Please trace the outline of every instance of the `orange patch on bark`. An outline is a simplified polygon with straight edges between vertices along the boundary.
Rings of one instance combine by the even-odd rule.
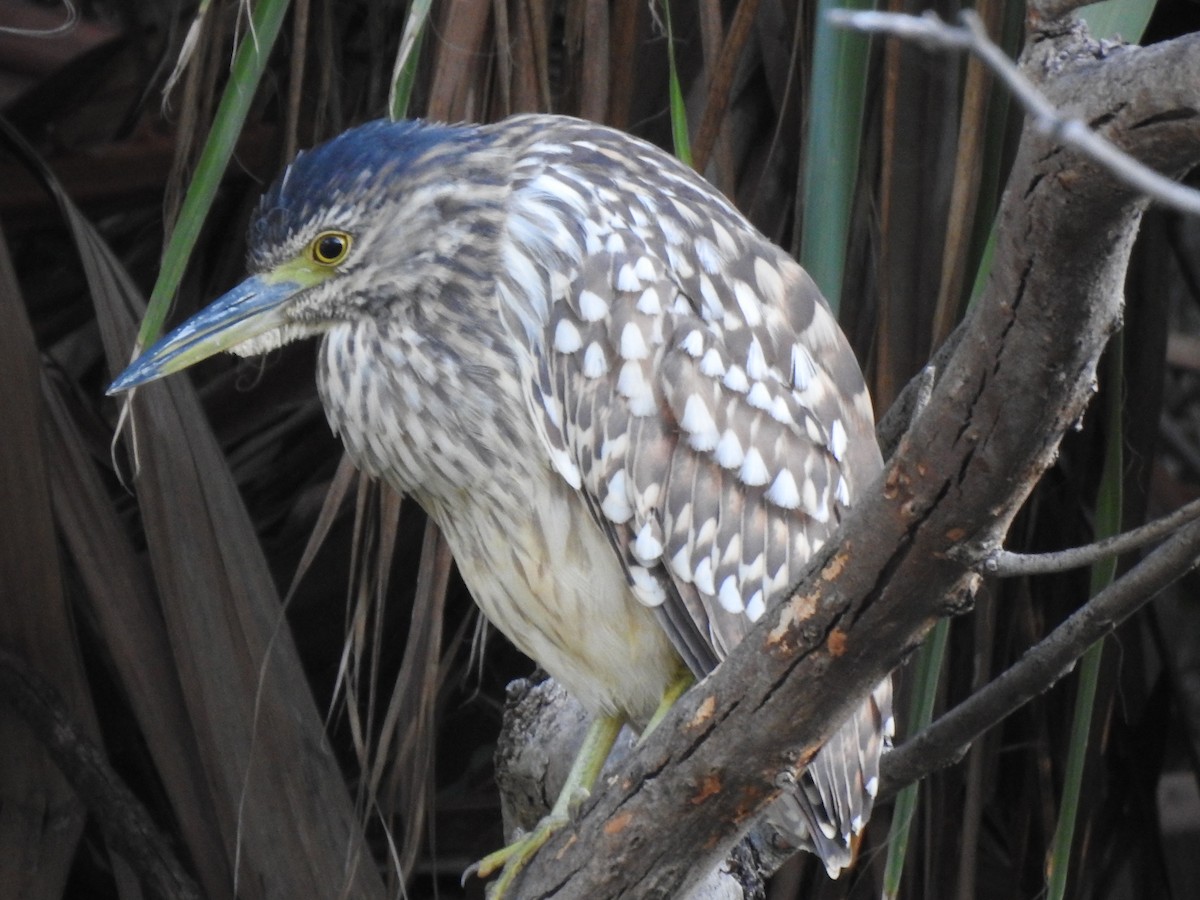
[[[688,724],[689,727],[696,727],[701,725],[708,721],[712,716],[715,710],[715,697],[709,694],[702,702]]]
[[[846,636],[845,632],[835,628],[830,634],[827,640],[827,646],[831,655],[837,658],[844,653],[846,644]]]
[[[699,792],[691,798],[690,802],[694,805],[698,805],[708,798],[720,792],[721,788],[721,782],[719,777],[714,773],[710,773],[704,777],[701,782]]]
[[[825,566],[822,571],[822,578],[827,581],[832,581],[838,577],[845,567],[849,554],[844,551],[838,551]]]
[[[767,646],[777,646],[787,639],[793,626],[798,625],[808,619],[816,612],[817,606],[816,597],[811,595],[793,597],[781,610],[778,625],[768,633]]]
[[[625,811],[615,816],[604,825],[604,832],[610,835],[617,834],[624,830],[628,825],[632,819],[632,813]]]

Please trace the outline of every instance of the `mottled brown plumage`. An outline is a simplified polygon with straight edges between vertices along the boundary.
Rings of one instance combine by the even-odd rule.
[[[317,383],[331,423],[360,467],[416,498],[445,531],[466,582],[488,619],[595,712],[645,723],[684,662],[698,677],[709,672],[788,589],[881,468],[869,399],[852,352],[810,277],[697,175],[658,149],[610,129],[563,117],[534,115],[485,126],[371,123],[301,156],[265,196],[251,234],[253,279],[182,330],[190,342],[238,324],[218,348],[252,355],[306,334],[322,334]],[[890,683],[884,682],[818,754],[794,796],[781,802],[772,815],[819,852],[832,873],[850,862],[852,840],[870,813],[882,750],[891,734]],[[194,361],[192,348],[176,366],[181,339],[169,337],[115,386],[119,390]]]

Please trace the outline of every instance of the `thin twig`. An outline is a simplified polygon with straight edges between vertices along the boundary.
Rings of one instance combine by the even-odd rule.
[[[969,9],[960,13],[962,26],[951,26],[932,13],[916,16],[885,12],[834,10],[829,13],[830,24],[864,32],[889,34],[918,43],[925,47],[967,51],[974,54],[1002,81],[1030,115],[1033,126],[1040,132],[1102,165],[1113,175],[1150,198],[1185,213],[1200,216],[1200,191],[1186,187],[1144,165],[1095,132],[1083,121],[1062,116],[1000,48],[989,39],[979,17]]]
[[[20,657],[6,650],[0,650],[0,701],[18,713],[40,742],[45,751],[97,821],[111,847],[122,855],[136,872],[150,896],[164,900],[201,900],[201,891],[177,859],[168,839],[161,833],[143,805],[112,768],[101,749],[86,736],[71,717],[64,701],[50,682],[28,667]]]
[[[1084,567],[1108,558],[1126,553],[1166,537],[1185,525],[1200,518],[1200,500],[1196,500],[1159,519],[1134,529],[1090,544],[1061,551],[1037,554],[1022,554],[1004,550],[996,551],[977,564],[977,570],[984,574],[1005,577],[1046,574]]]
[[[881,799],[937,770],[956,763],[979,736],[1069,673],[1080,656],[1097,640],[1104,637],[1158,593],[1200,563],[1200,522],[1193,522],[1177,532],[1132,570],[1095,596],[1035,646],[1028,650],[1015,665],[928,727],[883,757]]]

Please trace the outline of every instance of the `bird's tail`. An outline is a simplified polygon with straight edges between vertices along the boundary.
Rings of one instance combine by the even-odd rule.
[[[889,677],[877,686],[859,708],[822,747],[799,779],[799,788],[793,793],[782,797],[768,810],[767,820],[777,831],[776,840],[790,840],[796,848],[809,849],[821,858],[833,879],[853,863],[862,830],[869,818],[878,789],[880,756],[891,746],[894,729],[891,681]]]

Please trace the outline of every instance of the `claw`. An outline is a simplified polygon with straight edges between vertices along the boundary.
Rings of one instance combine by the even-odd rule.
[[[488,900],[502,900],[514,880],[543,845],[560,829],[569,823],[567,816],[551,814],[542,819],[531,833],[488,855],[472,865],[463,874],[463,884],[470,877],[486,879],[500,871],[500,877],[488,891]]]
[[[549,814],[540,821],[533,831],[478,861],[464,872],[463,883],[470,877],[488,878],[499,871],[501,876],[488,893],[489,900],[501,900],[515,879],[536,853],[555,833],[574,819],[583,803],[590,795],[590,788],[595,782],[621,729],[623,719],[615,716],[598,718],[591,726],[577,755],[565,784]]]

